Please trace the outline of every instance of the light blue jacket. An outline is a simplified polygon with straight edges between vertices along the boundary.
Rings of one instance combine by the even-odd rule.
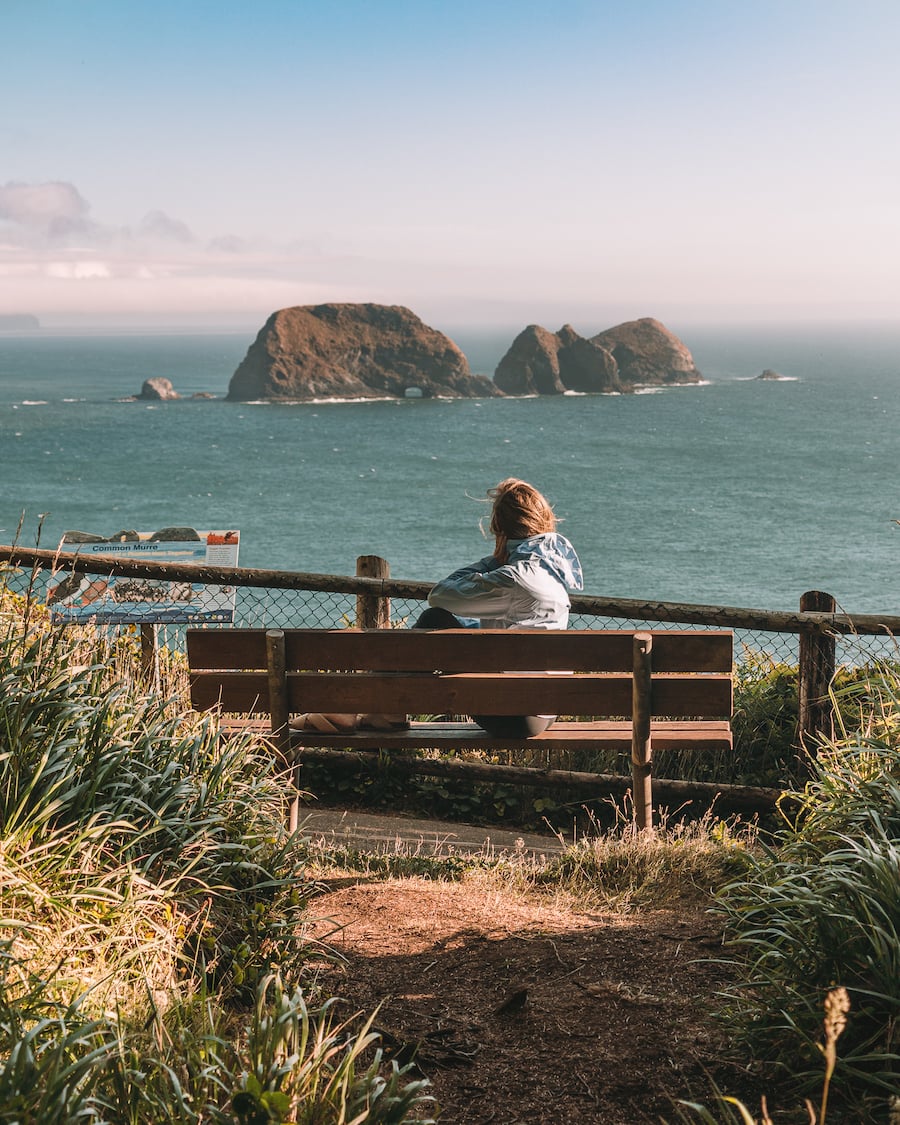
[[[564,536],[554,532],[533,536],[523,540],[509,540],[509,560],[502,565],[491,555],[474,564],[460,568],[434,586],[428,597],[429,605],[443,608],[461,617],[477,618],[482,628],[561,629],[567,628],[570,605],[567,589],[580,590],[584,587],[581,565],[573,546]]]

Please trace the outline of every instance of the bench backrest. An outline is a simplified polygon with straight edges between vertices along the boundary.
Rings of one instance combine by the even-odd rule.
[[[730,718],[732,707],[733,634],[729,631],[566,630],[562,631],[463,630],[455,631],[305,629],[274,631],[258,629],[190,630],[186,634],[193,704],[198,710],[220,705],[225,712],[269,712],[272,680],[284,683],[288,711],[384,712],[486,714],[551,714],[631,717],[634,696],[635,636],[650,638],[651,712],[655,717]],[[273,658],[272,637],[279,639]]]

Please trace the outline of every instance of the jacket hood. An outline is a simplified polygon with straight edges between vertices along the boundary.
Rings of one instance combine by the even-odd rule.
[[[573,546],[563,535],[555,532],[533,536],[526,539],[508,541],[509,563],[525,560],[537,562],[539,566],[568,588],[577,591],[583,589],[583,576],[580,562]]]

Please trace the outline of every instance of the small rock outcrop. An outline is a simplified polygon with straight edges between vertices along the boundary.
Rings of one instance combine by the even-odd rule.
[[[780,381],[785,379],[785,376],[772,369],[764,369],[760,375],[756,376],[756,380],[769,381]]]
[[[138,398],[142,400],[176,400],[182,396],[174,389],[170,380],[162,377],[154,377],[144,381],[141,392]]]
[[[638,387],[700,382],[701,376],[687,347],[660,322],[649,317],[625,323],[589,338],[582,337],[568,324],[554,334],[537,325],[528,326],[516,339],[497,367],[493,381],[506,394],[560,394],[566,391],[588,393],[626,393]]]
[[[372,304],[327,304],[286,308],[275,313],[267,321],[230,380],[227,399],[232,401],[265,400],[295,401],[328,398],[429,397],[491,397],[500,393],[493,383],[485,377],[472,375],[465,355],[450,338],[425,324],[406,307]]]

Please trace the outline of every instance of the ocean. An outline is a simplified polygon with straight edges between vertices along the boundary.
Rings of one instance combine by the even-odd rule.
[[[548,495],[583,561],[587,594],[783,610],[795,610],[805,589],[826,590],[849,612],[900,614],[897,574],[900,557],[900,325],[670,326],[693,352],[706,383],[633,395],[275,405],[224,402],[228,381],[256,333],[181,333],[96,335],[43,332],[0,335],[0,542],[55,547],[65,529],[110,535],[125,528],[149,531],[172,525],[241,530],[240,565],[335,574],[353,574],[358,555],[382,555],[396,578],[430,581],[491,551],[479,528],[485,490],[504,476],[524,476]],[[474,371],[490,374],[516,332],[446,330],[466,352]],[[182,395],[210,392],[216,398],[154,403],[126,400],[151,376],[167,376]],[[755,379],[767,367],[787,377],[776,382]]]

